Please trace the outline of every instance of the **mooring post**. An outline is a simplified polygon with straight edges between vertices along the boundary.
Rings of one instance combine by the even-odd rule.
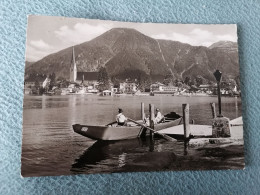
[[[220,84],[222,76],[222,72],[221,72],[218,70],[217,70],[213,73],[216,79],[217,83],[218,100],[219,113],[218,117],[222,117],[221,110],[221,97]]]
[[[216,118],[216,110],[215,103],[210,103],[211,108],[212,112],[212,115],[213,119]]]
[[[144,107],[144,103],[142,101],[141,106],[141,116],[143,122],[145,118]]]
[[[189,138],[190,136],[190,132],[189,117],[189,104],[184,104],[182,105],[183,111],[183,117],[184,133],[184,138],[185,140]]]
[[[154,129],[154,116],[155,118],[154,111],[154,104],[149,104],[149,108],[150,118],[150,128]],[[151,130],[150,132],[150,136],[153,136],[153,132]]]
[[[217,70],[213,73],[215,77],[217,82],[218,92],[218,100],[219,112],[218,116],[213,119],[212,130],[212,137],[229,137],[231,136],[230,127],[231,129],[230,123],[230,119],[226,117],[223,116],[221,110],[221,95],[220,86],[222,75],[222,73],[218,70]]]

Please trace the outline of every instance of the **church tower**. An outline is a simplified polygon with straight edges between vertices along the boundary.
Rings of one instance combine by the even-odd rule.
[[[72,52],[72,58],[70,68],[70,80],[71,82],[75,82],[77,78],[77,69],[75,59],[74,47],[73,45]]]

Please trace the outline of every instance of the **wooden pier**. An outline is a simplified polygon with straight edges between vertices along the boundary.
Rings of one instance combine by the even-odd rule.
[[[230,121],[229,119],[220,114],[217,117],[216,112],[215,103],[209,103],[212,111],[212,125],[201,125],[195,124],[194,120],[190,119],[189,109],[189,104],[182,104],[183,116],[183,124],[166,128],[155,132],[159,134],[169,136],[178,140],[183,140],[190,146],[202,146],[208,144],[218,144],[222,143],[223,144],[230,143],[234,144],[243,145],[243,124],[242,117],[239,117]],[[150,129],[154,129],[154,104],[149,104],[149,119]],[[145,118],[144,107],[144,103],[141,103],[141,115],[143,120]],[[222,131],[226,131],[226,129],[222,127],[222,123],[227,126],[228,130],[230,131],[228,135],[222,133]],[[152,139],[154,135],[154,131],[150,131],[150,136]],[[217,123],[217,127],[214,121],[220,121],[220,124]],[[224,123],[221,121],[224,117]],[[218,133],[216,137],[216,128]]]
[[[190,124],[189,127],[190,129],[190,133],[192,137],[207,136],[212,136],[212,126],[210,125],[202,125]],[[242,117],[239,117],[235,119],[230,121],[231,127],[231,137],[234,138],[243,138],[243,126]],[[158,132],[169,135],[184,135],[184,125],[180,125],[176,126],[168,128],[158,131]]]
[[[198,125],[190,124],[190,137],[188,145],[191,146],[203,146],[209,144],[231,144],[242,145],[243,143],[243,125],[242,117],[237,118],[230,121],[231,129],[230,128],[231,133],[231,137],[225,138],[219,137],[221,138],[213,138],[212,135],[212,126],[208,125]],[[185,136],[184,127],[183,125],[180,125],[176,126],[165,129],[158,131],[158,132],[174,137],[185,140]]]

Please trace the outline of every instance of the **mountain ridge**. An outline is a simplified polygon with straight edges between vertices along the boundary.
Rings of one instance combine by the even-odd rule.
[[[110,77],[119,77],[124,80],[125,71],[134,70],[138,70],[151,77],[155,77],[159,75],[162,78],[168,74],[173,73],[172,77],[183,79],[188,76],[193,77],[199,75],[210,80],[214,79],[212,72],[216,69],[220,69],[229,77],[236,77],[239,73],[237,43],[231,42],[220,41],[213,44],[209,47],[199,46],[194,46],[176,41],[155,39],[141,33],[135,29],[125,28],[114,28],[89,41],[74,46],[76,63],[78,71],[98,71],[101,67],[105,67]],[[72,57],[72,46],[57,52],[49,55],[27,67],[24,73],[27,75],[33,72],[48,74],[55,73],[57,77],[69,78],[69,70]]]

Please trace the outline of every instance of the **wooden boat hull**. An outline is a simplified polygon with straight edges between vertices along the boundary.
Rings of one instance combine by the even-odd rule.
[[[83,136],[96,140],[119,140],[130,139],[135,138],[140,136],[142,132],[142,127],[134,125],[132,123],[128,123],[131,125],[127,126],[96,126],[86,125],[74,124],[73,127],[74,132],[75,132]],[[181,121],[181,117],[178,118],[174,120],[162,123],[155,125],[155,131],[160,130],[174,126],[179,125]],[[142,120],[137,122],[142,123]]]

